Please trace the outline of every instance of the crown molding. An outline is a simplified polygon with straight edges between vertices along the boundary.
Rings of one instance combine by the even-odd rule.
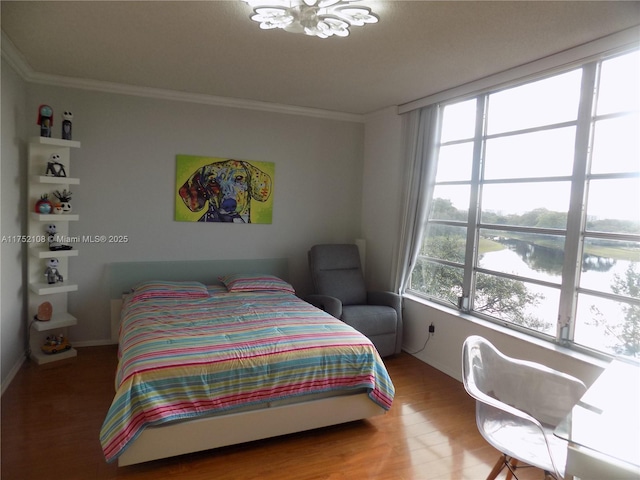
[[[1,55],[25,81],[31,83],[126,95],[201,104],[207,105],[295,115],[348,122],[365,123],[365,115],[355,114],[266,102],[183,92],[167,89],[134,86],[119,83],[69,77],[36,72],[3,31],[1,31]]]
[[[0,30],[0,46],[2,58],[4,58],[15,71],[24,79],[28,81],[28,79],[33,73],[33,69],[27,61],[4,32],[5,31]]]

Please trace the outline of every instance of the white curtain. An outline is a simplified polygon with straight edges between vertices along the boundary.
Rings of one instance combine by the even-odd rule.
[[[408,185],[403,202],[402,219],[400,234],[398,262],[396,268],[394,289],[401,294],[404,293],[410,282],[410,276],[418,255],[421,245],[434,187],[437,168],[437,143],[439,138],[440,124],[440,106],[436,104],[408,112],[403,117],[405,170],[406,176],[404,185]]]

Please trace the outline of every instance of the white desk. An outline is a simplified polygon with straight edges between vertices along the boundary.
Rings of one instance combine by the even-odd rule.
[[[578,477],[582,480],[640,479],[640,363],[615,359],[611,363],[587,391],[565,420],[555,429],[555,435],[569,442],[566,470],[566,474]]]

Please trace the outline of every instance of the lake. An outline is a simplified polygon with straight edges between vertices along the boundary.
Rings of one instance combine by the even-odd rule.
[[[483,253],[478,263],[482,268],[552,283],[560,286],[563,256],[561,251],[544,247],[540,248],[530,243],[511,239],[505,249]],[[621,343],[614,334],[624,318],[623,308],[625,304],[583,294],[579,295],[576,326],[574,338],[574,342],[596,349],[613,353],[615,345]],[[628,267],[635,262],[595,256],[588,256],[583,263],[580,275],[580,286],[594,291],[613,293],[611,288],[616,277],[624,278]],[[533,307],[527,312],[553,325],[545,333],[554,336],[559,307],[559,289],[551,288],[525,283],[529,291],[543,294],[546,298],[537,306]],[[596,315],[594,308],[601,314]]]

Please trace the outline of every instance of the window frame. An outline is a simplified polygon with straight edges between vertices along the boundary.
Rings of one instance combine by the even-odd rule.
[[[461,268],[463,272],[463,292],[456,307],[444,300],[408,287],[406,293],[452,308],[472,316],[593,356],[605,358],[612,354],[574,342],[578,295],[584,294],[640,306],[640,300],[612,293],[580,287],[580,273],[585,241],[591,239],[604,239],[640,242],[640,234],[629,234],[591,231],[587,227],[587,210],[585,206],[589,181],[602,179],[640,178],[640,173],[590,173],[589,167],[593,146],[593,130],[598,121],[624,116],[630,113],[613,113],[598,115],[594,107],[602,62],[640,49],[640,45],[636,44],[593,56],[580,62],[522,78],[509,84],[486,88],[476,94],[452,98],[439,103],[440,108],[474,99],[476,103],[476,119],[474,137],[437,143],[437,159],[441,147],[473,141],[472,179],[436,182],[435,186],[469,185],[471,190],[467,220],[425,219],[425,238],[431,225],[461,227],[466,228],[465,265],[452,261],[419,255],[423,259],[432,264]],[[506,132],[486,134],[488,100],[491,94],[556,76],[577,69],[582,69],[579,106],[576,119],[557,123]],[[574,126],[575,136],[573,167],[572,175],[526,178],[482,179],[482,173],[486,142],[491,139],[555,129]],[[570,181],[570,193],[566,229],[530,227],[482,223],[480,203],[483,185],[540,182]],[[477,274],[484,274],[558,289],[560,298],[555,336],[540,332],[473,310]],[[478,266],[480,230],[520,232],[564,237],[564,259],[559,283],[485,269]]]

